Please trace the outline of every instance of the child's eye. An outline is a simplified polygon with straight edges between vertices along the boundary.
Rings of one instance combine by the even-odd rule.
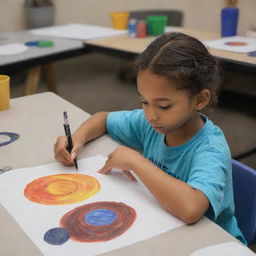
[[[163,110],[167,110],[172,106],[170,105],[166,106],[160,106],[158,107]]]
[[[141,101],[141,104],[144,105],[149,104],[145,101]]]

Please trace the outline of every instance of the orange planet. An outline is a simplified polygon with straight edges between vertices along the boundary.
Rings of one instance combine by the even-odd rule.
[[[87,175],[79,174],[59,174],[57,175],[52,175],[39,178],[33,181],[27,185],[24,191],[24,195],[30,200],[37,203],[49,205],[60,205],[77,203],[83,201],[97,193],[100,189],[100,185],[96,178]]]

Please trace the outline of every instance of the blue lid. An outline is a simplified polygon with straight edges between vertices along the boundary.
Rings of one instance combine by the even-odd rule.
[[[26,47],[27,46],[31,46],[29,47],[34,46],[38,46],[38,45],[40,41],[27,41],[29,42],[25,42]]]

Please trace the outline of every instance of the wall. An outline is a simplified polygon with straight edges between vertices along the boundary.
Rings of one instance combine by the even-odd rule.
[[[111,26],[109,15],[111,11],[160,8],[169,9],[178,9],[183,11],[184,15],[184,26],[190,28],[195,28],[218,32],[220,31],[220,11],[224,4],[225,0],[72,0],[53,0],[56,6],[55,25],[59,25],[73,22],[80,23],[84,23],[108,26]],[[15,31],[26,29],[26,14],[24,6],[24,0],[0,0],[0,32]],[[117,58],[107,56],[95,53],[89,55],[78,57],[73,60],[73,69],[85,68],[99,72],[99,68],[103,72],[118,72],[121,64],[121,60]],[[240,15],[238,33],[243,36],[252,23],[256,25],[256,0],[240,0],[238,5],[240,10]],[[251,88],[256,82],[255,76],[251,75],[237,74],[230,73],[229,77],[229,81],[225,86],[234,90],[256,95],[255,87]],[[70,71],[70,60],[58,61],[58,67],[60,70],[67,65]],[[243,80],[243,86],[240,85]]]
[[[56,10],[55,24],[58,25],[73,22],[94,24],[110,26],[111,24],[109,17],[109,13],[112,11],[157,8],[166,8],[183,10],[184,14],[184,26],[187,27],[196,28],[218,32],[220,29],[220,11],[224,4],[225,0],[73,0],[55,0]],[[26,29],[26,18],[24,7],[24,0],[0,0],[0,32],[14,31]],[[256,17],[255,13],[256,9],[256,0],[240,0],[238,5],[240,9],[240,15],[238,31],[242,36],[252,23],[256,25]]]

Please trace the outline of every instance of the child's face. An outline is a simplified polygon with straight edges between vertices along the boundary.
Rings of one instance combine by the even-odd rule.
[[[163,134],[167,134],[175,131],[182,128],[191,121],[197,111],[196,106],[196,100],[191,96],[187,90],[177,90],[172,82],[163,76],[157,75],[148,70],[143,70],[138,73],[137,80],[137,86],[142,105],[146,118],[151,125],[158,133]]]

